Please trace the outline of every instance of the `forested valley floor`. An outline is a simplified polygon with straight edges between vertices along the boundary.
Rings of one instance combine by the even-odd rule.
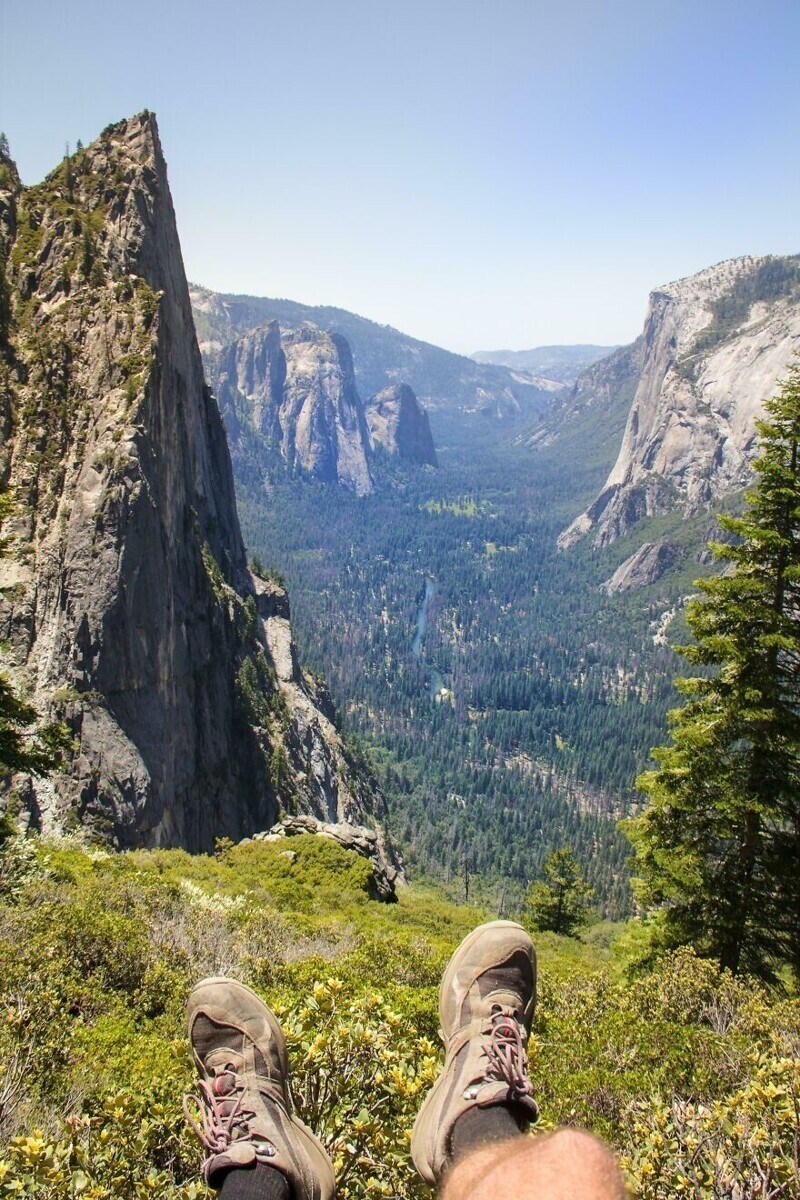
[[[585,429],[535,454],[515,426],[478,416],[458,422],[433,415],[441,468],[415,467],[382,457],[375,494],[358,499],[333,486],[289,478],[257,448],[234,453],[239,508],[247,547],[266,567],[278,569],[287,579],[302,662],[325,677],[349,734],[364,741],[391,801],[392,831],[413,870],[451,881],[454,894],[484,885],[500,909],[539,873],[547,853],[563,843],[573,846],[608,916],[628,912],[627,845],[615,822],[635,801],[633,782],[664,733],[666,710],[677,701],[672,685],[678,661],[666,642],[680,625],[681,598],[700,569],[690,562],[653,589],[605,597],[597,589],[646,534],[599,553],[584,545],[564,555],[556,552],[556,536],[603,483],[618,446],[621,414],[595,415]],[[682,536],[700,543],[712,520],[689,523]]]

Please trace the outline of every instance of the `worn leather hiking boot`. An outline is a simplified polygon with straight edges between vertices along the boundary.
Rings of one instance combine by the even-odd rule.
[[[494,921],[472,930],[453,955],[443,977],[439,995],[440,1031],[446,1050],[444,1069],[428,1094],[417,1117],[412,1134],[411,1151],[414,1164],[426,1183],[438,1184],[452,1157],[451,1139],[456,1120],[471,1109],[500,1104],[513,1106],[522,1128],[539,1118],[528,1075],[525,1048],[535,1005],[536,961],[532,941],[522,927],[510,921]]]
[[[184,1097],[184,1111],[190,1125],[208,1153],[202,1167],[202,1177],[210,1186],[219,1188],[223,1174],[231,1168],[266,1164],[288,1177],[294,1200],[330,1200],[334,1193],[334,1175],[330,1159],[315,1135],[293,1114],[288,1087],[289,1071],[285,1037],[273,1013],[251,990],[239,982],[223,978],[207,978],[194,987],[187,1004],[187,1020],[194,1058],[200,1072],[199,1095]]]

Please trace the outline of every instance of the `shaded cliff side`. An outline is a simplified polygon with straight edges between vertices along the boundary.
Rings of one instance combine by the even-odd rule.
[[[119,845],[179,844],[191,849],[210,849],[216,836],[238,837],[272,825],[281,810],[310,812],[324,820],[369,823],[381,806],[371,781],[349,763],[324,695],[300,670],[293,650],[286,592],[249,572],[236,514],[230,460],[222,421],[203,376],[165,167],[153,114],[145,113],[107,128],[93,145],[66,160],[40,185],[23,189],[8,163],[0,176],[0,249],[3,253],[0,483],[11,488],[17,507],[4,529],[11,554],[1,562],[0,637],[9,645],[4,665],[43,714],[64,718],[74,735],[74,753],[53,780],[15,780],[16,799],[36,823],[58,827],[88,823]]]
[[[641,370],[618,458],[598,498],[562,533],[558,544],[564,549],[591,531],[596,547],[613,542],[641,518],[677,509],[687,515],[746,485],[751,475],[750,464],[756,448],[756,420],[800,346],[800,256],[788,257],[745,257],[725,262],[652,292],[645,324]]]
[[[373,443],[380,446],[388,453],[410,462],[438,466],[437,458],[427,413],[420,404],[413,390],[407,384],[399,384],[382,390],[368,399],[365,406],[365,415]]]

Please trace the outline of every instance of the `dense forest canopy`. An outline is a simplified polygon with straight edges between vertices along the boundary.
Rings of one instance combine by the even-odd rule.
[[[680,608],[682,576],[648,592],[603,596],[597,588],[632,549],[628,542],[600,554],[584,547],[559,555],[554,542],[584,498],[601,484],[616,449],[600,411],[592,416],[597,431],[582,459],[558,445],[534,455],[517,425],[479,418],[433,422],[441,464],[439,470],[409,467],[382,457],[376,494],[358,500],[338,489],[288,477],[254,440],[233,450],[240,515],[248,548],[287,577],[300,653],[309,666],[325,675],[349,732],[367,741],[393,805],[393,830],[414,869],[443,876],[460,888],[465,875],[478,874],[493,882],[497,895],[512,894],[540,873],[546,854],[566,843],[575,850],[606,911],[621,913],[630,905],[626,871],[627,844],[615,824],[635,799],[634,782],[664,727],[677,660],[658,632]],[[702,542],[708,520],[684,528],[684,537]]]

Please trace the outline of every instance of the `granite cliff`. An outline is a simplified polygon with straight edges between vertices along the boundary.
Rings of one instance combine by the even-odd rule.
[[[253,433],[279,455],[291,471],[323,482],[336,483],[360,496],[374,489],[370,464],[372,447],[362,405],[356,388],[352,358],[346,338],[306,324],[281,336],[277,321],[243,335],[209,360],[208,372],[236,452],[244,428]]]
[[[626,532],[639,519],[676,509],[689,516],[748,483],[757,437],[755,422],[800,345],[800,256],[790,257],[745,257],[724,262],[652,292],[644,328],[641,370],[617,460],[599,496],[559,537],[562,550],[591,532],[595,546],[607,545]]]
[[[437,458],[427,413],[421,406],[413,390],[407,384],[399,384],[382,390],[371,397],[365,404],[365,415],[373,443],[382,447],[387,453],[417,464],[438,465]]]
[[[435,440],[440,443],[440,431],[456,417],[462,422],[474,417],[491,417],[502,421],[533,418],[544,409],[552,393],[525,372],[491,364],[481,364],[347,311],[332,306],[310,306],[288,300],[217,293],[197,285],[189,285],[200,348],[210,374],[215,355],[239,336],[277,319],[283,331],[296,329],[309,322],[322,329],[345,336],[352,351],[360,394],[367,397],[402,381],[412,388],[433,420]]]
[[[269,473],[279,460],[292,473],[340,486],[362,497],[374,489],[374,446],[411,462],[437,464],[428,418],[411,388],[403,384],[382,390],[363,406],[355,382],[352,354],[345,337],[306,323],[282,333],[277,320],[247,332],[219,351],[206,354],[206,370],[227,426],[237,478],[247,476],[251,465],[257,462],[257,471]]]
[[[382,804],[372,782],[352,761],[335,728],[325,692],[300,670],[293,647],[286,592],[248,569],[235,507],[230,458],[220,413],[204,380],[165,167],[154,117],[147,112],[106,129],[95,143],[66,160],[40,185],[22,189],[11,161],[0,162],[0,349],[0,484],[12,491],[16,510],[3,529],[8,551],[0,564],[0,636],[7,647],[3,666],[41,713],[67,722],[75,745],[64,769],[50,780],[15,779],[11,794],[33,824],[57,828],[88,824],[119,846],[176,844],[208,850],[217,836],[241,837],[274,824],[281,811],[307,812],[325,821],[373,824]],[[310,344],[299,336],[293,370],[299,372]]]

